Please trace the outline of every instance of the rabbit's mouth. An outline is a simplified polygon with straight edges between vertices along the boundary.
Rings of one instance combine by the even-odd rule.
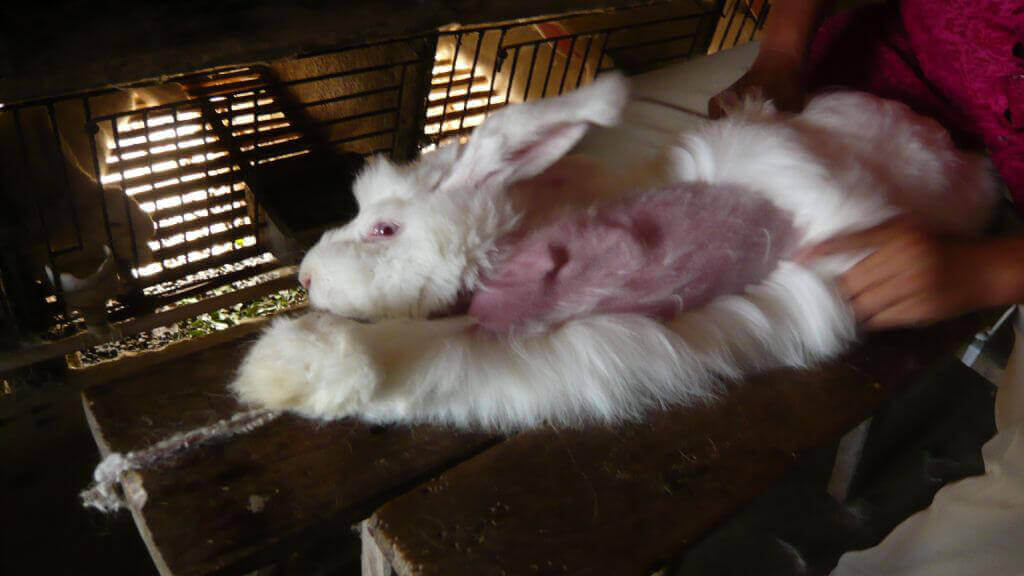
[[[472,293],[467,291],[460,291],[454,303],[446,308],[438,309],[428,313],[425,319],[432,320],[454,317],[467,314],[472,300]],[[381,318],[373,318],[345,315],[345,319],[361,324],[373,324],[383,319]]]

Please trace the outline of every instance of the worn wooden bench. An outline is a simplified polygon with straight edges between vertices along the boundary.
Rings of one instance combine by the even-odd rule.
[[[847,357],[815,372],[778,371],[734,385],[723,403],[657,412],[641,423],[623,427],[562,431],[540,430],[508,438],[429,427],[376,428],[350,421],[322,425],[287,416],[249,435],[201,447],[162,468],[132,475],[126,481],[145,488],[149,502],[131,512],[162,575],[237,574],[267,565],[292,566],[292,573],[310,573],[317,562],[354,559],[359,541],[349,527],[361,522],[363,573],[436,574],[649,574],[782,476],[808,450],[831,445],[875,410],[892,392],[967,339],[981,324],[976,318],[917,332],[879,335]],[[173,433],[215,422],[238,409],[224,389],[252,335],[180,357],[85,389],[82,399],[102,453],[142,448]],[[636,79],[636,99],[626,111],[626,126],[611,132],[598,130],[580,146],[584,151],[614,158],[652,151],[697,120],[709,96],[735,79],[757,52],[754,45]]]
[[[493,436],[425,427],[381,428],[354,422],[319,424],[285,416],[245,437],[196,448],[163,469],[139,472],[125,480],[143,487],[148,496],[145,506],[130,511],[161,575],[186,575],[240,573],[295,556],[293,562],[303,563],[302,555],[327,542],[343,550],[352,524],[367,516],[375,506],[494,443]],[[171,434],[216,422],[240,409],[224,389],[251,338],[245,337],[156,365],[127,377],[87,388],[82,393],[87,418],[102,455],[143,448]],[[348,537],[350,549],[356,541]]]
[[[354,560],[357,543],[350,527],[369,517],[363,529],[364,561],[378,560],[375,574],[393,568],[400,574],[601,573],[640,574],[652,571],[783,475],[807,449],[828,445],[865,418],[895,390],[964,341],[979,325],[968,320],[930,330],[877,337],[848,357],[818,371],[768,373],[735,386],[723,403],[658,412],[642,423],[621,427],[564,431],[538,430],[510,438],[431,427],[373,427],[353,421],[320,424],[286,416],[248,435],[197,448],[161,468],[133,474],[125,481],[145,488],[148,502],[131,512],[161,575],[239,574],[270,564]],[[224,389],[251,335],[155,365],[133,375],[85,388],[82,401],[101,453],[143,448],[173,433],[214,422],[239,409]]]
[[[377,558],[384,574],[391,568],[402,576],[444,574],[650,574],[752,498],[772,485],[808,451],[832,445],[845,433],[869,416],[885,399],[950,352],[977,327],[968,321],[927,331],[879,336],[846,358],[817,371],[775,371],[734,386],[725,401],[717,405],[677,409],[656,414],[643,423],[619,428],[532,432],[507,439],[378,509],[363,528],[364,551]]]

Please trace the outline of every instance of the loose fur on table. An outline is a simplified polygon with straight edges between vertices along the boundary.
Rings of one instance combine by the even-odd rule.
[[[173,435],[147,448],[122,454],[117,452],[109,454],[94,470],[94,485],[81,493],[83,506],[109,513],[130,505],[138,509],[145,505],[147,497],[145,489],[138,483],[124,483],[125,476],[130,472],[153,468],[194,447],[225,440],[234,436],[248,433],[269,423],[278,417],[281,413],[263,409],[256,409],[237,414],[209,425]],[[124,493],[118,490],[118,484],[123,485]]]

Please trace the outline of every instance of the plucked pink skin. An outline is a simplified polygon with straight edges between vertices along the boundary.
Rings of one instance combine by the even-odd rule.
[[[606,313],[633,313],[668,319],[682,311],[696,308],[718,295],[740,292],[747,286],[765,278],[794,247],[798,236],[789,215],[767,201],[738,187],[685,182],[588,209],[576,209],[550,219],[547,224],[513,234],[500,242],[493,269],[485,277],[470,301],[469,312],[484,329],[496,332],[552,326],[577,317]]]

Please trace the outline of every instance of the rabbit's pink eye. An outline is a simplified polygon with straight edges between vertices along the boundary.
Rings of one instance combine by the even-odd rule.
[[[389,222],[379,222],[374,224],[370,231],[370,237],[378,238],[394,236],[398,231],[399,227],[397,224]]]

